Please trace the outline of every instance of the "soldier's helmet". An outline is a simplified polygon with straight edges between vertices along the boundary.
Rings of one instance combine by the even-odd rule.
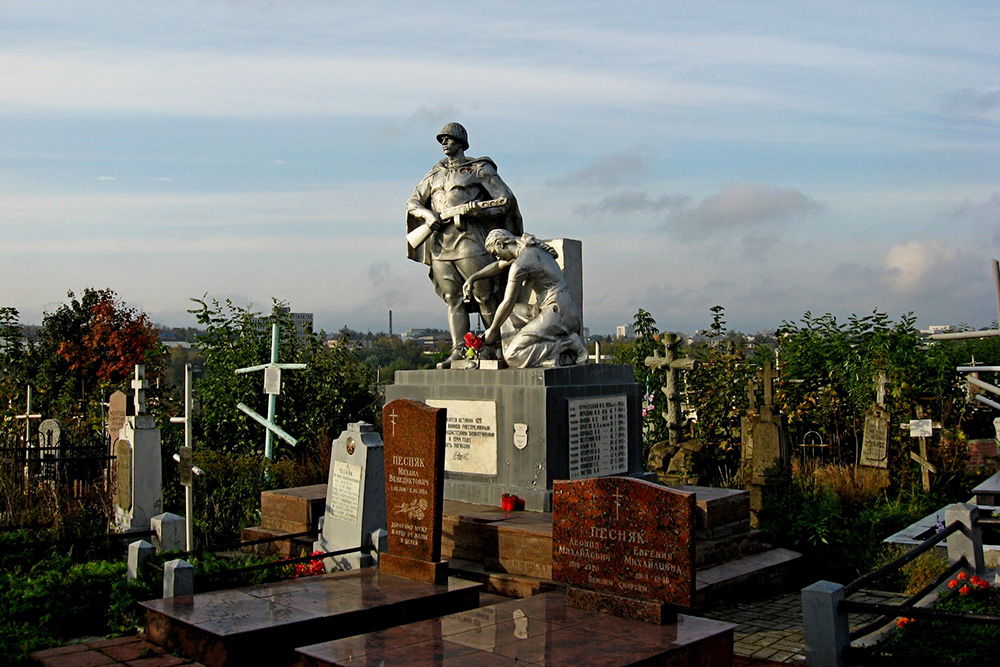
[[[448,136],[458,140],[463,146],[463,150],[469,149],[468,137],[466,129],[459,123],[451,122],[453,123],[447,123],[436,137],[439,143],[441,142],[443,137]]]

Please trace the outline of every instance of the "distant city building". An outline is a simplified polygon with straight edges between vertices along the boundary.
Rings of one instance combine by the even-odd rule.
[[[632,329],[631,325],[617,325],[616,332],[616,338],[621,339],[628,339],[632,338]]]
[[[944,333],[948,333],[953,331],[953,326],[949,325],[931,325],[926,331],[922,332],[931,335],[939,334]]]
[[[421,329],[409,329],[403,332],[400,339],[419,342],[422,345],[424,353],[436,353],[444,346],[449,346],[451,343],[450,333],[444,330],[431,328],[425,328]]]
[[[301,338],[305,338],[313,332],[313,313],[305,313],[289,312],[289,308],[280,308],[279,312],[289,314],[295,327],[297,335]],[[253,318],[253,325],[260,331],[265,331],[269,329],[270,325],[268,318],[262,316]]]

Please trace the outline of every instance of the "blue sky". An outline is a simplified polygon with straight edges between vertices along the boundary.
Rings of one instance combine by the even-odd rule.
[[[962,322],[987,327],[997,316],[989,259],[1000,256],[1000,12],[996,2],[797,2],[347,3],[317,0],[107,3],[5,0],[0,9],[0,305],[17,307],[26,323],[59,306],[68,290],[107,286],[160,323],[193,325],[189,298],[205,295],[267,310],[273,296],[315,316],[318,327],[385,330],[390,308],[396,329],[446,325],[445,312],[421,266],[404,259],[404,200],[441,153],[433,137],[448,120],[462,122],[470,132],[470,155],[490,155],[518,198],[527,230],[541,237],[577,237],[584,247],[585,325],[606,333],[644,307],[664,330],[694,331],[710,324],[709,307],[723,305],[731,327],[749,332],[812,314],[916,313],[919,325]]]

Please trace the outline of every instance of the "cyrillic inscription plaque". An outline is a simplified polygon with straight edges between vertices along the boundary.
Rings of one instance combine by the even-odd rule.
[[[330,479],[328,496],[329,512],[335,518],[352,523],[357,522],[360,503],[362,467],[341,461],[333,461],[333,474]]]
[[[628,432],[627,399],[623,394],[619,396],[568,399],[569,439],[569,479],[576,479],[625,473],[628,469]]]
[[[426,401],[429,406],[447,408],[445,467],[447,472],[489,475],[497,475],[497,428],[496,403],[491,401],[449,400],[434,399]]]

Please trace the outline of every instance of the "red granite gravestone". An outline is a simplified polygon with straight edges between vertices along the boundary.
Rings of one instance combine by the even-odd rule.
[[[657,624],[673,622],[679,607],[689,607],[693,601],[695,589],[695,495],[632,478],[607,477],[581,480],[555,482],[553,504],[553,580],[568,582],[567,605]]]
[[[383,409],[383,430],[388,543],[386,552],[380,556],[380,572],[430,583],[447,582],[448,562],[440,562],[445,445],[446,409],[433,408],[416,401],[401,399],[389,403]]]

